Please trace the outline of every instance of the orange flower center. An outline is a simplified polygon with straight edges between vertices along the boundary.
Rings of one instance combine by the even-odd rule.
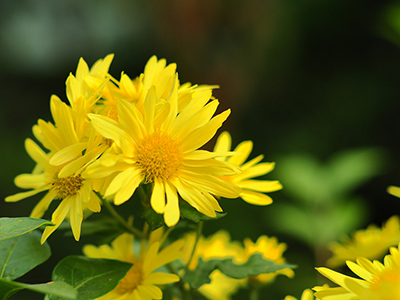
[[[145,183],[151,183],[156,178],[163,180],[163,181],[177,175],[182,166],[183,160],[183,153],[180,146],[177,141],[167,134],[157,131],[146,136],[137,146],[135,156],[137,165],[142,171],[142,173],[145,177]]]
[[[76,176],[72,175],[64,178],[57,178],[53,179],[52,184],[52,188],[56,190],[58,194],[58,199],[63,199],[67,197],[75,194],[80,190],[83,185],[84,180],[80,175]]]
[[[121,280],[116,288],[116,292],[122,295],[128,293],[132,292],[135,289],[142,283],[143,279],[143,274],[142,263],[138,261],[137,261],[128,272],[125,277]]]
[[[394,299],[400,299],[400,269],[396,268],[389,268],[385,269],[377,276],[372,279],[371,283],[370,290],[375,297],[374,299],[383,299],[387,300]]]

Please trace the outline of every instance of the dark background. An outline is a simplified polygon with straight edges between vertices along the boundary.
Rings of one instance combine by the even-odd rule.
[[[13,178],[18,174],[31,171],[33,164],[23,147],[26,136],[33,138],[31,128],[39,118],[50,121],[49,103],[51,94],[55,94],[65,101],[65,80],[70,72],[75,72],[78,61],[81,56],[90,64],[110,53],[116,54],[109,72],[118,79],[122,70],[132,78],[143,72],[144,65],[153,54],[177,63],[181,83],[217,84],[221,87],[213,93],[221,102],[219,112],[230,107],[233,112],[222,128],[231,132],[234,145],[246,139],[254,140],[253,156],[263,153],[266,161],[275,161],[277,171],[281,159],[294,153],[308,153],[325,162],[331,155],[346,149],[365,147],[378,147],[384,150],[387,163],[381,173],[357,189],[354,194],[363,198],[369,213],[362,226],[374,222],[378,225],[400,209],[400,201],[385,192],[388,185],[400,185],[399,158],[400,66],[399,1],[290,0],[244,1],[235,0],[111,1],[0,1],[0,83],[1,99],[0,122],[1,133],[0,156],[0,198],[20,191],[13,185]],[[260,208],[237,201],[222,200],[221,204],[228,214],[223,220],[206,224],[205,231],[211,233],[221,228],[228,230],[234,239],[241,240],[247,235],[254,240],[261,234],[280,234],[277,226],[268,226],[268,207]],[[299,297],[302,290],[315,284],[315,275],[302,275],[302,261],[308,270],[304,274],[313,274],[313,255],[308,246],[296,239],[285,235],[278,236],[279,240],[288,244],[287,256],[293,264],[299,264],[299,275],[292,279],[278,278],[276,284],[266,289],[265,299],[283,299],[287,293]],[[60,245],[49,238],[54,256],[48,263],[48,269],[42,266],[33,280],[27,276],[26,281],[41,282],[47,281],[53,264],[66,255],[79,252],[83,244],[68,240],[68,244]],[[1,205],[1,216],[27,216],[40,197],[33,197],[17,203]],[[284,191],[272,194],[275,204],[288,198]],[[285,186],[284,177],[278,178],[273,171],[266,179],[279,179]]]

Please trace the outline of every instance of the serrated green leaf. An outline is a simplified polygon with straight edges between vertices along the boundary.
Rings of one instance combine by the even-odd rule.
[[[123,278],[132,266],[133,264],[115,260],[97,259],[81,256],[68,256],[58,263],[53,271],[52,280],[65,282],[73,286],[78,292],[78,300],[92,300],[102,296],[114,289],[118,285],[119,281]],[[61,300],[62,298],[52,295],[47,297],[50,300]]]
[[[45,261],[51,256],[51,250],[47,243],[43,245],[40,244],[41,234],[35,230],[34,232],[6,240],[0,242],[0,278],[11,280],[18,278]]]
[[[26,217],[16,218],[9,218],[3,217],[5,218],[0,218],[0,241],[6,240],[15,237],[20,236],[42,226],[51,226],[55,224],[46,220],[31,218]]]
[[[181,217],[192,221],[196,223],[203,221],[216,220],[221,218],[227,215],[227,213],[224,213],[216,212],[216,216],[215,218],[209,217],[201,213],[194,208],[185,201],[181,200],[179,204],[180,206]]]
[[[61,299],[77,299],[77,291],[73,287],[68,284],[64,282],[51,282],[43,284],[28,284],[7,280],[0,277],[0,300],[4,300],[8,298],[17,292],[21,290],[26,289],[30,290],[44,294],[52,294],[57,296]]]
[[[188,283],[192,288],[196,289],[211,282],[210,275],[213,271],[217,269],[227,276],[233,278],[240,279],[261,274],[272,273],[283,269],[294,268],[294,265],[286,264],[277,264],[273,261],[264,259],[261,254],[257,253],[251,256],[245,264],[235,264],[232,259],[226,259],[222,260],[216,259],[204,261],[200,258],[196,269],[195,271],[188,270],[184,276],[183,280]]]
[[[153,231],[163,226],[164,225],[164,221],[163,216],[164,215],[158,214],[150,207],[146,209],[143,214],[142,217],[145,218],[151,230]]]

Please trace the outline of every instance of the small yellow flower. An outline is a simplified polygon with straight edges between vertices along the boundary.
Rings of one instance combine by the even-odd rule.
[[[148,242],[142,241],[141,249],[138,255],[133,251],[134,242],[134,238],[131,234],[125,233],[121,235],[112,242],[111,245],[104,245],[97,247],[93,245],[88,245],[84,246],[83,251],[86,256],[94,258],[101,258],[118,260],[134,264],[125,277],[120,282],[116,288],[107,294],[97,299],[104,300],[113,300],[117,299],[132,300],[147,299],[145,300],[162,299],[163,293],[159,286],[179,281],[179,277],[173,274],[156,271],[155,270],[183,256],[182,248],[183,246],[183,240],[178,240],[167,246],[161,250],[163,235],[163,227],[152,232]]]
[[[91,138],[87,138],[76,126],[73,115],[73,110],[54,95],[51,99],[51,110],[55,125],[40,120],[36,126],[35,134],[41,142],[50,152],[46,153],[31,139],[25,140],[25,147],[28,153],[37,165],[31,174],[21,174],[15,178],[15,184],[19,187],[25,189],[31,189],[31,191],[19,193],[5,198],[9,202],[15,202],[42,192],[47,191],[45,195],[35,207],[30,216],[36,218],[41,218],[53,200],[62,200],[52,216],[52,222],[56,225],[45,228],[41,242],[44,243],[50,234],[58,228],[66,217],[69,217],[74,238],[79,241],[84,208],[96,212],[100,212],[100,200],[93,191],[92,180],[81,176],[82,172],[88,164],[109,147],[102,144],[103,139],[92,130]]]
[[[189,266],[189,270],[195,270],[197,266],[200,257],[205,261],[216,259],[226,259],[231,258],[235,261],[237,257],[242,256],[243,248],[239,242],[231,241],[229,233],[223,230],[221,230],[206,238],[200,235],[196,248]],[[235,294],[239,288],[244,286],[246,282],[246,279],[236,279],[228,277],[218,270],[214,270],[210,275],[211,283],[202,286],[197,290],[208,299],[213,300],[229,300],[233,294]],[[195,242],[195,233],[190,233],[185,236],[185,254],[183,261],[187,264],[193,249]]]
[[[364,257],[370,259],[381,259],[387,252],[389,247],[397,245],[400,241],[400,221],[398,216],[392,216],[382,225],[382,229],[372,225],[368,226],[366,230],[360,230],[354,233],[351,239],[347,237],[342,240],[342,244],[335,242],[331,243],[329,247],[333,254],[333,256],[327,260],[327,266],[334,267],[344,264],[346,260],[354,260],[359,257]]]
[[[267,205],[273,202],[272,198],[262,193],[278,191],[283,188],[279,181],[258,180],[252,179],[252,178],[264,175],[268,173],[274,169],[274,163],[258,163],[263,159],[263,155],[260,155],[250,161],[246,162],[252,150],[253,146],[252,141],[244,141],[237,146],[233,151],[240,154],[227,157],[218,157],[216,159],[230,163],[239,166],[243,173],[222,177],[222,179],[233,183],[239,186],[242,190],[240,197],[245,201],[251,204],[258,205]],[[227,152],[231,150],[231,136],[227,131],[221,133],[217,140],[214,150],[216,152]]]
[[[301,297],[300,300],[315,300],[314,295],[313,297],[313,292],[309,289],[305,289],[303,292]],[[286,300],[298,300],[295,297],[291,296],[287,296],[283,299]]]
[[[253,243],[248,237],[244,241],[244,250],[242,256],[237,260],[241,263],[246,262],[252,255],[256,253],[260,253],[264,259],[271,260],[277,264],[281,264],[285,263],[285,258],[283,257],[283,253],[286,249],[286,243],[278,243],[278,240],[274,237],[270,237],[263,235],[257,239],[256,243]],[[273,281],[277,275],[285,275],[291,278],[295,275],[292,269],[283,269],[272,273],[268,273],[250,277],[249,279],[251,283],[260,284],[267,284]]]
[[[395,300],[400,299],[400,258],[399,246],[390,248],[390,254],[386,255],[383,264],[377,260],[371,261],[363,257],[357,258],[356,263],[349,261],[346,262],[347,266],[357,275],[362,279],[350,277],[326,268],[316,268],[320,273],[340,286],[335,288],[323,287],[314,287],[316,298],[323,300],[334,299],[369,300]]]

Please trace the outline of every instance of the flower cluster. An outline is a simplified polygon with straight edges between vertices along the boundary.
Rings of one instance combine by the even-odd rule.
[[[230,114],[230,109],[215,115],[219,102],[211,95],[216,86],[180,84],[175,64],[167,65],[165,59],[150,58],[142,74],[133,79],[123,72],[118,82],[108,71],[114,55],[109,55],[94,64],[91,69],[81,58],[75,75],[70,74],[66,82],[67,105],[56,96],[51,96],[50,105],[54,123],[39,120],[32,130],[42,147],[29,138],[24,145],[28,153],[37,164],[31,174],[22,174],[16,177],[15,182],[18,187],[31,190],[7,197],[5,201],[14,202],[47,191],[32,212],[31,217],[41,218],[53,200],[61,201],[52,216],[53,227],[47,227],[42,237],[42,244],[60,225],[65,218],[69,219],[74,237],[79,240],[85,211],[100,212],[102,201],[111,201],[116,205],[120,205],[131,199],[136,190],[143,185],[151,185],[151,195],[143,204],[164,217],[165,224],[170,227],[176,225],[180,219],[180,201],[185,201],[202,214],[214,219],[222,209],[217,199],[242,197],[247,202],[259,205],[266,205],[272,202],[271,198],[262,193],[282,189],[279,181],[253,180],[249,179],[271,172],[274,163],[260,163],[262,155],[244,164],[251,151],[252,145],[250,141],[241,144],[232,152],[230,148],[231,140],[228,133],[222,134],[213,152],[199,149],[212,138]]]

